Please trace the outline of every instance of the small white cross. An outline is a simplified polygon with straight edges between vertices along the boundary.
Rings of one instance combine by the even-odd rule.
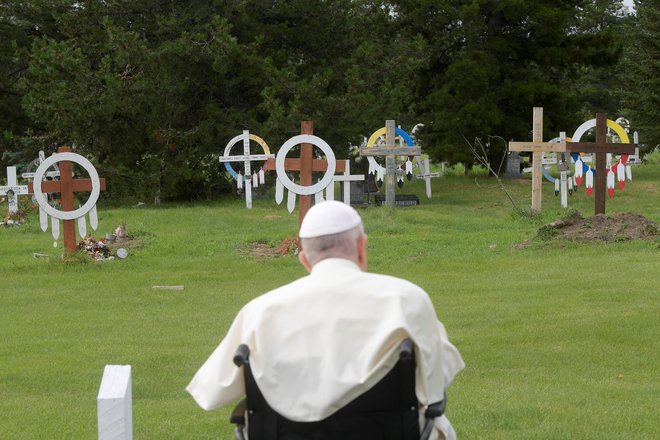
[[[17,185],[16,172],[16,167],[12,166],[7,168],[7,186],[0,186],[0,195],[7,195],[9,211],[12,215],[18,211],[18,195],[25,195],[29,194],[27,185]]]
[[[343,203],[350,205],[351,196],[350,189],[350,182],[355,181],[365,181],[365,175],[350,175],[350,161],[346,159],[345,164],[345,169],[344,174],[336,175],[333,176],[333,182],[326,189],[326,200],[334,200],[334,182],[344,182],[343,195]]]
[[[423,169],[421,164],[418,160],[418,165],[420,169],[421,174],[414,176],[418,179],[426,179],[426,194],[429,199],[432,197],[431,184],[430,178],[434,177],[439,177],[441,174],[438,172],[430,172],[430,166],[429,159],[425,158],[423,161]]]

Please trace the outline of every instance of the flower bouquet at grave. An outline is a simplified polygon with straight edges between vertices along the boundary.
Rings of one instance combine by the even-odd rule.
[[[78,249],[91,257],[96,261],[105,260],[115,258],[111,256],[111,250],[108,244],[102,239],[97,240],[90,236],[85,238],[78,243]]]

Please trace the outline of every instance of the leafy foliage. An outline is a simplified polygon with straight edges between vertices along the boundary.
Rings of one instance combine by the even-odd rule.
[[[635,0],[636,15],[629,17],[623,29],[625,37],[625,48],[620,69],[620,79],[623,86],[620,91],[625,112],[629,117],[633,127],[641,132],[640,142],[645,143],[650,151],[660,145],[660,127],[658,110],[660,106],[660,2],[656,0]]]
[[[0,12],[0,128],[3,132],[0,165],[28,163],[42,148],[50,155],[58,145],[70,144],[94,161],[109,182],[108,193],[119,198],[187,199],[211,197],[231,191],[231,183],[216,160],[227,141],[245,128],[265,139],[274,151],[288,137],[298,133],[300,120],[315,120],[315,132],[329,142],[340,159],[390,117],[406,128],[422,122],[421,143],[435,160],[464,164],[469,170],[474,160],[463,140],[495,135],[521,139],[528,137],[531,106],[546,106],[546,133],[568,129],[596,111],[614,111],[620,107],[611,91],[617,86],[612,68],[619,56],[619,0],[516,0],[496,1],[472,0],[380,1],[376,0],[206,1],[177,2],[112,0],[106,1],[36,0],[28,3],[16,0],[3,3]],[[636,17],[630,16],[629,32],[636,30]],[[488,155],[502,155],[496,147]]]
[[[545,132],[558,132],[579,124],[582,118],[580,103],[588,97],[575,78],[590,80],[586,73],[599,72],[616,62],[618,51],[610,26],[618,24],[613,1],[526,1],[522,0],[490,1],[473,0],[462,2],[428,1],[420,5],[416,2],[402,2],[402,15],[410,15],[411,27],[420,22],[420,17],[429,16],[435,18],[421,25],[432,50],[428,66],[419,76],[418,92],[424,117],[430,121],[423,134],[426,143],[434,146],[433,157],[451,162],[471,162],[471,154],[463,139],[485,138],[495,134],[506,139],[528,139],[532,106],[546,107]],[[443,26],[446,32],[432,32],[438,26]],[[497,150],[488,153],[494,156],[502,151]]]

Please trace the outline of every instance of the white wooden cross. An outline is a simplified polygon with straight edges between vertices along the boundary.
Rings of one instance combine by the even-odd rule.
[[[635,147],[635,153],[632,155],[630,155],[627,164],[626,172],[628,173],[629,171],[630,165],[641,165],[642,163],[639,154],[639,147]],[[636,130],[633,134],[633,142],[636,146],[637,145],[639,144],[638,139],[638,133]],[[633,180],[631,174],[629,180]]]
[[[431,183],[430,179],[433,177],[439,177],[441,174],[438,172],[430,172],[430,162],[428,158],[423,158],[423,168],[422,163],[419,158],[416,158],[418,167],[421,174],[414,176],[418,179],[426,179],[426,194],[429,199],[432,197]]]
[[[15,214],[18,210],[18,195],[25,195],[29,194],[28,187],[27,185],[18,185],[16,177],[16,167],[12,166],[7,167],[7,186],[0,186],[0,195],[7,196],[9,214]]]
[[[99,440],[132,440],[133,436],[132,417],[131,365],[106,365],[104,371],[97,399],[98,434]]]
[[[224,155],[219,158],[220,162],[225,164],[227,171],[236,179],[238,189],[245,187],[246,203],[246,207],[251,210],[252,204],[252,187],[257,187],[265,182],[264,172],[263,167],[259,172],[255,172],[252,176],[251,165],[251,161],[264,161],[270,158],[274,158],[276,155],[271,154],[268,146],[263,139],[255,135],[251,135],[248,130],[244,130],[242,134],[235,137],[228,142],[224,151]],[[230,156],[231,149],[235,144],[242,140],[243,142],[243,155]],[[250,140],[253,140],[259,144],[263,150],[265,154],[250,154]],[[244,166],[244,175],[235,172],[229,162],[243,162]]]
[[[365,175],[350,175],[350,161],[345,159],[345,165],[343,174],[333,176],[333,181],[326,189],[326,200],[334,200],[334,182],[344,182],[343,193],[343,203],[350,205],[351,201],[350,182],[355,181],[365,181]]]
[[[428,158],[426,158],[422,161],[418,155],[415,158],[420,174],[416,175],[415,178],[420,179],[426,180],[426,194],[428,199],[432,198],[431,183],[430,179],[434,177],[439,177],[443,174],[439,172],[430,172],[430,162]],[[412,128],[411,133],[414,143],[417,143],[417,139],[416,134],[420,128],[424,127],[424,123],[418,123]],[[444,165],[443,170],[444,172]]]

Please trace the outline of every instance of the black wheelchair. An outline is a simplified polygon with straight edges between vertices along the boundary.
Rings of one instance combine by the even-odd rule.
[[[420,430],[419,405],[415,392],[415,360],[414,345],[412,339],[404,339],[400,345],[399,358],[394,367],[374,386],[339,410],[323,420],[311,422],[298,422],[292,421],[278,414],[268,405],[254,379],[250,367],[248,346],[243,344],[239,346],[233,360],[238,367],[243,367],[246,391],[246,396],[235,408],[230,418],[231,423],[235,425],[236,440],[248,440],[427,440],[432,432],[435,418],[439,417],[445,412],[446,398],[425,408],[424,413],[425,419],[423,429]]]

